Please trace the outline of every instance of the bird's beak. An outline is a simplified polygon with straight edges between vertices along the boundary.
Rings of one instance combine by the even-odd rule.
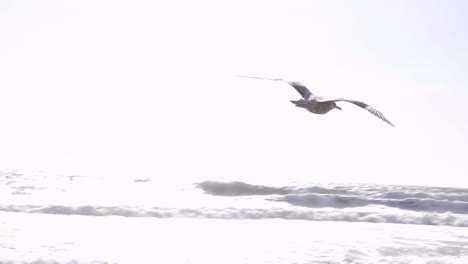
[[[343,109],[338,106],[335,106],[336,109],[342,110]]]

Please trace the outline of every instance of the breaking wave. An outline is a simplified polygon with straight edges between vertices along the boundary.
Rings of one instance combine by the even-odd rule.
[[[211,208],[207,206],[191,208],[178,208],[155,206],[127,206],[123,205],[113,206],[91,205],[0,205],[0,211],[8,212],[98,216],[148,217],[163,218],[200,218],[223,219],[264,219],[275,218],[291,220],[363,222],[429,225],[468,226],[468,191],[461,189],[395,186],[367,186],[363,185],[345,186],[294,186],[272,187],[250,184],[242,182],[222,182],[206,181],[195,185],[214,199],[218,197],[227,197],[222,200],[216,200],[217,204],[227,202],[226,198],[236,199],[242,197],[256,197],[268,204],[268,206],[259,206],[255,208],[246,208],[245,204],[238,206],[224,206],[220,208]]]
[[[69,215],[100,216],[148,217],[163,218],[196,218],[219,219],[267,219],[271,218],[291,220],[328,221],[364,222],[381,223],[409,224],[424,225],[443,225],[464,227],[468,227],[468,216],[449,213],[437,214],[439,213],[416,213],[412,212],[400,213],[360,212],[345,212],[340,210],[320,211],[276,208],[266,209],[227,208],[219,209],[210,209],[206,208],[196,209],[186,209],[164,208],[155,207],[151,208],[126,207],[116,206],[54,206],[56,205],[42,206],[24,205],[22,206],[1,206],[0,210],[6,212],[36,213]]]
[[[441,213],[448,212],[460,214],[468,214],[468,190],[463,189],[408,186],[341,186],[321,187],[317,186],[301,187],[269,187],[249,184],[238,182],[227,183],[211,182],[203,182],[196,185],[200,188],[207,194],[223,196],[237,194],[238,196],[251,195],[277,194],[276,196],[267,198],[269,200],[281,202],[286,202],[292,205],[313,208],[349,208],[371,206],[383,206],[405,210]]]
[[[223,195],[236,193],[240,196],[251,195],[265,195],[265,189],[270,195],[264,200],[286,203],[295,207],[314,209],[313,213],[303,220],[311,220],[396,223],[415,224],[441,225],[468,226],[468,189],[439,187],[411,186],[385,185],[328,185],[271,187],[235,182],[230,183],[212,182],[207,181],[196,185],[207,194],[214,195]],[[328,209],[325,212],[319,209]],[[327,217],[322,217],[322,213]]]
[[[329,207],[336,208],[361,207],[373,205],[381,205],[394,208],[408,210],[416,211],[439,212],[437,213],[449,212],[463,214],[468,212],[468,203],[456,201],[438,200],[426,198],[422,199],[418,198],[388,199],[377,199],[347,196],[326,195],[307,194],[303,195],[288,195],[274,200],[287,202],[293,205],[317,208]]]
[[[439,225],[468,227],[468,189],[409,186],[371,185],[353,184],[349,185],[325,184],[274,187],[270,186],[256,185],[238,181],[234,182],[205,181],[196,184],[181,192],[164,192],[154,196],[156,192],[155,188],[168,189],[163,184],[149,181],[136,181],[125,186],[125,190],[133,196],[138,195],[144,199],[145,203],[128,203],[120,192],[113,192],[110,185],[97,188],[94,184],[95,191],[105,193],[110,201],[118,201],[118,205],[86,200],[75,201],[71,204],[63,204],[55,201],[67,200],[58,197],[37,203],[33,198],[51,190],[47,184],[40,185],[16,175],[5,178],[5,192],[9,191],[14,199],[12,203],[0,204],[0,212],[93,216],[98,217],[114,216],[131,217],[177,218],[238,219],[274,219],[320,221],[338,221],[430,225]],[[67,179],[67,184],[60,185],[61,190],[53,195],[64,195],[71,190],[85,194],[91,187],[84,181],[78,184],[76,179],[72,181]],[[26,186],[34,186],[25,193],[18,194],[17,189]],[[168,201],[181,202],[176,204],[164,203]],[[77,196],[73,193],[68,198]]]

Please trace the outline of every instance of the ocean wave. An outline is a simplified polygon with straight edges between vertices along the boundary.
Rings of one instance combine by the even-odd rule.
[[[468,202],[468,192],[462,192],[459,190],[454,189],[450,189],[443,193],[439,192],[423,192],[419,191],[413,192],[406,192],[400,191],[383,193],[379,195],[379,197],[391,199],[411,198],[428,199],[440,200],[451,201]]]
[[[169,218],[257,219],[268,219],[273,218],[291,220],[367,222],[435,225],[468,226],[468,189],[409,186],[342,184],[321,184],[278,186],[255,185],[239,181],[233,182],[205,181],[192,185],[188,185],[181,189],[171,189],[166,185],[149,181],[128,183],[124,189],[133,195],[122,197],[121,189],[114,189],[105,182],[97,184],[91,179],[77,181],[66,178],[64,183],[54,179],[41,180],[40,184],[15,174],[3,176],[5,190],[18,190],[11,187],[21,187],[21,191],[30,191],[30,185],[37,189],[28,196],[15,194],[11,195],[5,194],[0,210],[6,212],[67,215],[142,217]],[[91,187],[96,194],[106,193],[105,199],[99,199],[103,195],[82,197],[76,194],[88,193]],[[49,200],[51,192],[55,195]],[[59,201],[66,201],[65,205]]]
[[[271,199],[277,201],[282,201],[287,202],[293,205],[316,208],[322,208],[326,207],[337,208],[344,208],[361,207],[373,205],[381,205],[395,208],[405,210],[419,211],[436,212],[440,213],[449,212],[463,214],[468,213],[468,203],[464,202],[457,202],[442,200],[412,198],[398,199],[375,199],[363,197],[350,196],[332,195],[303,194],[305,195],[286,195],[282,197]]]
[[[366,186],[352,185],[348,186],[340,185],[328,187],[318,186],[296,187],[292,186],[282,187],[272,187],[257,185],[253,185],[241,182],[210,182],[196,184],[207,194],[221,196],[269,195],[276,195],[265,198],[270,201],[286,202],[292,205],[313,208],[337,208],[341,209],[345,208],[362,207],[375,205],[380,206],[385,206],[404,210],[434,212],[440,213],[447,212],[462,214],[468,214],[468,192],[463,189],[408,186]]]
[[[451,226],[468,227],[468,215],[463,215],[450,213],[404,212],[395,212],[389,213],[362,211],[363,212],[353,212],[341,210],[319,210],[303,209],[303,210],[284,208],[224,208],[220,209],[206,208],[168,208],[154,207],[148,208],[124,206],[69,206],[49,205],[45,206],[31,205],[9,205],[7,206],[0,206],[0,211],[20,213],[35,213],[69,215],[98,216],[148,217],[163,218],[195,218],[218,219],[274,219],[297,220],[320,221],[336,221],[359,222],[385,223],[404,224],[427,225],[442,225]]]

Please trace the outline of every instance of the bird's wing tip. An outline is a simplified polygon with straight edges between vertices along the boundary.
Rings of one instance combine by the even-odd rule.
[[[260,79],[268,80],[277,81],[285,81],[284,79],[278,78],[271,78],[263,77],[253,76],[241,75],[237,75],[237,77],[247,78]]]

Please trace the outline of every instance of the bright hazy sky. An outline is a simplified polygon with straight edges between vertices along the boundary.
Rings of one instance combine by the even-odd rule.
[[[301,182],[356,182],[459,186],[468,186],[468,1],[397,0],[393,1],[205,1],[3,1],[0,5],[0,169],[49,170],[67,174],[92,174],[157,178],[161,180],[240,179],[250,183]],[[327,97],[345,97],[364,101],[379,109],[396,125],[395,129],[360,108],[348,103],[339,103],[343,111],[335,110],[322,117],[294,107],[288,100],[301,97],[294,89],[285,84],[270,81],[239,78],[235,75],[252,75],[300,80],[316,94]]]

